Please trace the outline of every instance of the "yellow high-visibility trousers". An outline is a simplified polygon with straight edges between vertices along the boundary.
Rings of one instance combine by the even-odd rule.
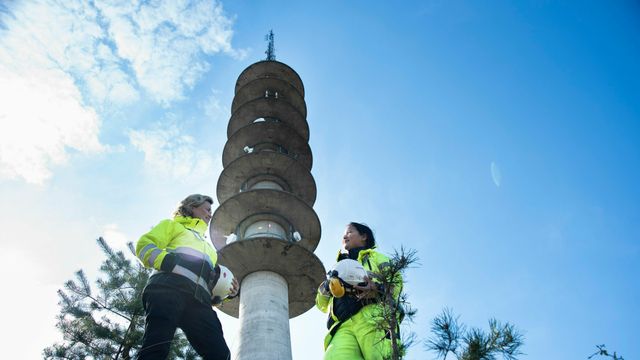
[[[385,337],[385,332],[377,329],[374,313],[379,310],[376,305],[367,305],[354,315],[342,323],[334,335],[327,334],[325,341],[325,349],[324,360],[382,360],[391,356],[391,340]]]

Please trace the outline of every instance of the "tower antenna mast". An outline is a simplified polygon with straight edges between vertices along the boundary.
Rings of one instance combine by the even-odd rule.
[[[267,56],[266,60],[270,61],[274,61],[276,58],[275,54],[274,39],[274,35],[273,30],[269,30],[271,31],[265,36],[265,40],[268,41],[268,47],[265,53]]]

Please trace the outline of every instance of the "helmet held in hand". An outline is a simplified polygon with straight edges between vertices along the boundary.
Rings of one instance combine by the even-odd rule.
[[[346,292],[355,290],[352,288],[356,285],[362,286],[366,285],[365,278],[368,274],[364,268],[358,261],[350,259],[345,259],[336,263],[328,273],[329,285],[329,290],[333,296],[339,298],[343,296]]]
[[[231,292],[232,288],[232,282],[234,277],[231,271],[226,267],[222,265],[219,265],[220,271],[220,275],[218,280],[212,291],[212,300],[214,304],[220,303],[221,302],[228,297]]]

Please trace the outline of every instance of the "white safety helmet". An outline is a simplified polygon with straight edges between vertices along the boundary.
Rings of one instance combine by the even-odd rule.
[[[220,271],[220,275],[218,280],[212,292],[212,298],[214,303],[218,303],[227,298],[231,291],[232,287],[232,281],[234,277],[231,271],[226,267],[222,265],[219,265]]]
[[[357,285],[365,285],[365,278],[368,274],[364,268],[358,261],[350,259],[343,259],[335,264],[330,272],[330,276],[336,277],[340,278],[343,282],[352,286]]]

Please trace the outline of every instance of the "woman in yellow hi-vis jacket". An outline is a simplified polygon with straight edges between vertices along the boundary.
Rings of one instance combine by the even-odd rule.
[[[374,279],[377,272],[389,262],[388,257],[376,251],[376,242],[372,231],[367,225],[353,222],[347,225],[343,238],[343,247],[338,256],[337,260],[349,259],[356,260],[372,275],[365,278],[366,286],[355,286],[356,291],[347,293],[341,297],[335,297],[330,293],[328,280],[320,285],[316,298],[316,306],[323,312],[329,312],[327,327],[329,331],[325,338],[324,345],[325,351],[324,360],[381,360],[391,356],[391,341],[385,331],[380,329],[377,324],[381,311],[379,300],[381,289]],[[401,278],[392,291],[397,299],[401,285]]]
[[[187,197],[179,204],[173,218],[162,221],[137,241],[136,254],[145,266],[155,269],[143,292],[143,303],[145,311],[145,331],[142,347],[138,353],[137,359],[166,359],[177,328],[181,328],[192,346],[199,355],[208,360],[229,360],[230,352],[224,338],[222,328],[216,313],[212,307],[212,291],[220,275],[216,250],[204,237],[211,217],[212,198],[205,195],[194,194]],[[239,284],[234,280],[230,291],[232,297],[238,294]]]

